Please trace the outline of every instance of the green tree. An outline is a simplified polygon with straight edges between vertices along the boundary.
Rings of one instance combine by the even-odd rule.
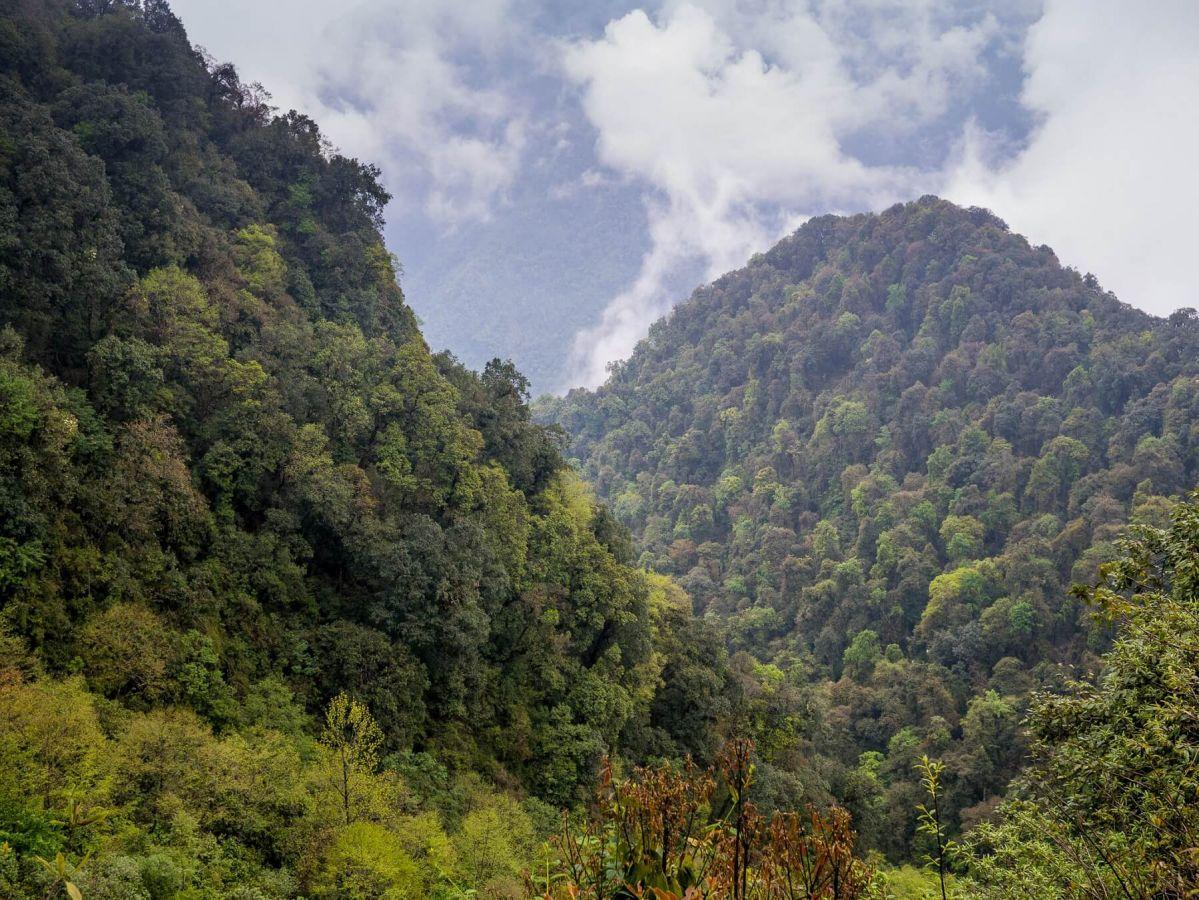
[[[380,825],[367,822],[354,822],[339,830],[331,846],[322,860],[320,869],[313,883],[313,896],[351,900],[417,900],[428,895],[420,878],[417,864],[406,852],[399,836]]]
[[[867,629],[858,633],[845,651],[843,657],[843,663],[845,674],[857,681],[865,681],[873,674],[876,663],[882,658],[882,652],[877,633]]]
[[[1199,863],[1193,851],[1199,836],[1199,781],[1191,761],[1199,751],[1193,722],[1199,699],[1199,493],[1174,508],[1168,530],[1139,525],[1123,546],[1121,558],[1101,566],[1097,583],[1076,590],[1116,627],[1116,638],[1097,681],[1073,683],[1065,694],[1040,696],[1030,712],[1033,763],[1021,780],[1023,799],[1006,803],[999,824],[981,827],[974,836],[972,873],[989,896],[1007,896],[1030,881],[1078,898],[1183,896],[1199,882]]]
[[[379,753],[385,738],[364,704],[342,693],[331,699],[326,711],[321,743],[333,754],[332,787],[336,794],[345,825],[350,825],[364,814],[367,801],[360,794],[379,766]]]
[[[926,864],[936,872],[942,900],[947,898],[947,875],[951,856],[956,850],[957,845],[947,837],[942,808],[944,799],[942,781],[945,766],[942,762],[930,759],[926,754],[916,763],[916,769],[921,777],[921,782],[927,795],[927,803],[917,806],[919,832],[927,838],[931,847],[925,858]]]

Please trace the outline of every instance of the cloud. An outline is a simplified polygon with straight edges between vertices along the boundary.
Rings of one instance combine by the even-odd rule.
[[[285,5],[273,2],[246,3],[241,0],[171,0],[171,8],[182,20],[192,41],[207,49],[220,59],[234,61],[243,80],[260,82],[271,90],[276,103],[284,109],[295,108],[303,110],[308,98],[309,66],[318,36],[340,13],[337,7],[323,0],[289,0]]]
[[[517,175],[525,140],[524,114],[517,101],[486,78],[488,54],[514,36],[507,23],[507,0],[489,0],[471,5],[389,1],[364,4],[325,30],[314,78],[323,109],[322,122],[334,140],[346,137],[390,162],[388,167],[406,195],[422,195],[425,211],[441,223],[485,219]]]
[[[430,3],[419,0],[371,0],[347,8],[301,0],[282,9],[275,3],[238,3],[233,0],[175,0],[194,37],[203,43],[209,34],[220,41],[221,50],[238,59],[247,78],[265,82],[283,108],[295,107],[315,118],[331,141],[345,152],[382,165],[389,188],[397,195],[397,214],[406,215],[417,207],[443,226],[489,218],[519,173],[527,135],[527,114],[518,95],[496,76],[498,59],[523,40],[507,0],[477,0],[471,3]]]
[[[944,193],[954,200],[991,207],[1017,230],[1036,241],[1049,243],[1065,261],[1093,272],[1124,301],[1161,315],[1181,306],[1199,305],[1194,268],[1195,217],[1199,204],[1199,183],[1195,155],[1199,133],[1199,7],[1188,0],[1134,4],[1111,0],[1053,0],[1028,34],[1024,59],[1027,77],[1021,101],[1041,117],[1041,123],[1022,152],[999,163],[989,135],[975,126],[966,132],[959,164],[950,172]]]
[[[595,129],[597,158],[608,168],[645,183],[652,243],[635,283],[610,303],[597,325],[576,336],[574,381],[591,387],[603,381],[609,361],[627,356],[651,323],[671,306],[670,274],[699,259],[711,276],[739,265],[813,212],[880,207],[933,181],[931,173],[895,160],[868,164],[846,150],[846,144],[866,129],[893,135],[908,134],[945,112],[953,91],[987,75],[979,56],[1002,31],[996,17],[984,12],[965,21],[942,21],[931,5],[873,2],[854,4],[831,2],[814,11],[802,3],[670,3],[655,17],[639,9],[611,22],[602,37],[565,44],[561,60],[567,77],[581,88],[583,109]]]

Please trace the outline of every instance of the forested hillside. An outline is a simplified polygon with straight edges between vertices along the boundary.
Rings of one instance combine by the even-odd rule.
[[[0,0],[0,898],[118,900],[311,898],[841,900],[939,896],[1184,898],[1199,884],[1199,502],[1176,503],[1199,477],[1199,319],[1189,310],[1160,321],[1123,305],[988,214],[929,198],[873,216],[819,219],[679,307],[600,390],[547,401],[534,422],[526,377],[498,358],[476,373],[426,346],[379,233],[388,197],[376,169],[338,153],[306,116],[274,110],[265,91],[195,50],[164,0]]]
[[[88,898],[512,895],[558,808],[588,796],[601,759],[710,754],[725,689],[723,650],[691,617],[678,589],[631,567],[628,537],[562,462],[559,435],[530,421],[523,376],[498,360],[477,375],[426,348],[378,232],[387,197],[375,169],[338,154],[302,114],[276,115],[260,88],[198,54],[165,3],[8,0],[0,4],[0,765],[0,896],[62,896],[68,882]]]
[[[1160,320],[1121,303],[1089,277],[1063,267],[1048,247],[1032,247],[990,213],[926,198],[873,215],[817,218],[742,269],[702,288],[659,324],[600,389],[545,402],[541,413],[571,433],[571,455],[635,536],[641,563],[678,579],[700,613],[721,624],[737,671],[755,673],[761,696],[746,695],[764,762],[777,768],[778,790],[793,797],[831,794],[849,805],[867,842],[899,860],[911,852],[920,786],[912,762],[923,753],[944,760],[944,801],[952,828],[985,821],[1026,755],[1023,720],[1031,693],[1095,670],[1112,634],[1068,588],[1095,579],[1100,563],[1113,558],[1127,523],[1164,526],[1171,503],[1199,481],[1199,318],[1189,309]]]

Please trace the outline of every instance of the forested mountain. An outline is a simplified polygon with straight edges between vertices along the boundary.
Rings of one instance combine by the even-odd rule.
[[[709,755],[726,681],[722,649],[692,618],[676,587],[630,567],[627,535],[562,463],[559,435],[530,421],[525,378],[498,360],[477,375],[425,346],[378,233],[387,196],[374,169],[336,153],[302,114],[277,115],[231,68],[201,58],[164,1],[8,0],[0,4],[0,740],[0,896],[61,896],[68,881],[88,898],[510,895],[556,808],[587,795],[602,756]]]
[[[540,414],[571,433],[570,454],[633,534],[642,564],[678,579],[700,613],[721,624],[737,671],[756,673],[762,696],[746,695],[764,760],[801,783],[786,790],[802,795],[829,791],[850,807],[867,841],[897,859],[910,852],[912,806],[920,791],[912,760],[924,753],[943,759],[947,810],[955,828],[985,820],[1026,756],[1023,720],[1031,693],[1094,670],[1111,634],[1069,590],[1073,582],[1091,582],[1129,523],[1164,526],[1171,503],[1199,480],[1199,318],[1189,309],[1162,320],[1137,311],[1009,230],[993,214],[929,197],[873,215],[816,218],[742,269],[702,288],[662,321],[600,389],[545,401]]]
[[[0,897],[147,900],[170,898],[463,898],[795,900],[944,896],[1184,897],[1198,883],[1199,504],[1174,503],[1199,474],[1199,322],[1189,310],[1160,321],[1124,306],[986,213],[928,198],[875,216],[820,219],[677,309],[599,391],[546,402],[543,413],[571,430],[576,457],[614,514],[564,460],[564,430],[533,421],[525,376],[498,358],[476,373],[427,347],[379,235],[387,195],[374,168],[339,154],[305,116],[272,110],[262,89],[197,52],[164,0],[0,0]]]

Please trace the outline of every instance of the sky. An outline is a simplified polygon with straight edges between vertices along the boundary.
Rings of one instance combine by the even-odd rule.
[[[928,193],[989,208],[1036,244],[1049,244],[1064,263],[1094,274],[1124,301],[1159,315],[1199,303],[1192,264],[1199,207],[1199,4],[1189,0],[664,0],[346,0],[173,0],[192,40],[272,92],[274,105],[310,114],[340,152],[380,165],[392,196],[386,238],[403,263],[405,292],[435,349],[447,348],[476,368],[493,355],[511,356],[542,391],[600,384],[611,362],[627,357],[650,324],[699,284],[740,266],[815,214],[875,210]]]

